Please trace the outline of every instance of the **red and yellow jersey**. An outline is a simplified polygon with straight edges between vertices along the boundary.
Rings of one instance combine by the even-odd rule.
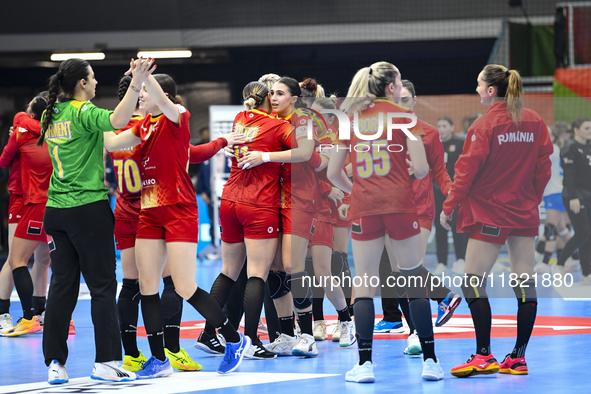
[[[358,115],[358,127],[360,134],[374,135],[382,128],[382,134],[371,140],[362,140],[352,130],[350,140],[340,140],[337,144],[348,146],[353,170],[353,185],[350,203],[349,219],[356,219],[362,217],[392,213],[409,213],[417,211],[414,192],[406,161],[407,143],[407,136],[401,129],[393,129],[391,141],[387,137],[387,113],[413,113],[409,110],[387,99],[377,99]],[[424,135],[423,128],[418,124],[408,130],[414,135]],[[392,118],[392,124],[409,124],[409,119],[403,118]],[[384,124],[378,124],[381,116]]]
[[[327,176],[327,168],[325,168],[320,171],[316,172],[320,185],[321,203],[321,207],[319,220],[331,223],[336,224],[338,216],[337,208],[331,199],[327,197],[332,190],[333,185],[332,185]],[[320,155],[325,157],[330,160],[332,150],[331,148],[337,137],[337,133],[334,127],[330,125],[327,132],[324,136],[319,138],[320,142],[320,146],[318,148]]]
[[[243,204],[260,207],[278,207],[280,195],[280,164],[268,162],[253,168],[243,170],[237,166],[237,161],[232,159],[232,166],[230,176],[223,189],[222,199]],[[289,148],[291,144],[290,140],[291,126],[289,122],[272,116],[264,111],[256,109],[240,112],[234,120],[233,131],[245,135],[245,143],[234,146],[235,156],[237,160],[249,151],[273,152],[282,151]]]
[[[449,216],[459,204],[458,223],[458,230],[465,230],[476,222],[504,228],[529,228],[538,226],[540,222],[538,207],[543,197],[543,193],[551,175],[551,162],[549,158],[553,151],[553,147],[547,127],[540,116],[532,110],[524,109],[520,123],[516,125],[508,115],[506,101],[501,101],[492,105],[485,114],[479,117],[468,131],[462,153],[455,164],[455,174],[450,193],[443,205],[443,212]]]
[[[299,163],[285,163],[281,165],[281,198],[280,207],[284,209],[292,208],[307,212],[317,212],[320,208],[320,194],[316,172],[312,165],[308,162],[303,162]],[[290,149],[298,148],[297,140],[308,138],[308,124],[310,120],[319,124],[325,124],[321,116],[314,111],[307,109],[298,109],[285,119],[291,123],[291,144]],[[313,138],[316,138],[316,133],[314,128]]]
[[[447,171],[444,159],[444,150],[440,135],[437,128],[419,119],[418,123],[425,133],[422,139],[423,144],[425,148],[426,155],[430,170],[428,174],[422,179],[414,179],[412,183],[416,198],[417,212],[419,217],[427,217],[431,220],[435,219],[436,213],[433,186],[433,179],[444,195],[447,195],[451,186],[451,180]]]
[[[116,219],[133,221],[138,220],[139,216],[142,184],[142,179],[140,174],[141,152],[140,144],[133,147],[108,153],[111,157],[118,184],[117,190],[118,194],[116,202],[115,215]],[[144,119],[140,116],[133,116],[127,126],[119,130],[113,131],[116,135],[135,126]]]
[[[18,148],[20,159],[23,204],[45,204],[47,201],[47,193],[53,168],[47,145],[45,143],[39,147],[36,146],[37,140],[40,134],[41,127],[39,121],[33,119],[25,113],[21,112],[14,117],[13,128]]]
[[[141,209],[145,209],[178,204],[193,206],[197,204],[193,184],[187,172],[189,160],[189,143],[190,137],[189,124],[190,114],[187,109],[180,105],[176,105],[179,111],[178,125],[171,121],[162,114],[155,117],[148,115],[139,123],[132,128],[133,132],[141,138],[141,154],[140,173],[142,182],[141,195]]]
[[[20,157],[16,137],[16,133],[14,133],[9,137],[7,145],[3,149],[0,159],[0,167],[10,167],[10,173],[8,181],[8,191],[12,194],[22,196],[23,191],[22,190],[21,174]]]

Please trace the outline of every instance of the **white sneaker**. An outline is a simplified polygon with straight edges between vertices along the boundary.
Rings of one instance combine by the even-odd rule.
[[[423,367],[422,376],[423,380],[431,381],[435,381],[443,379],[444,373],[439,363],[430,358],[423,361]]]
[[[5,314],[0,315],[0,336],[5,336],[5,333],[13,328],[14,328],[12,315],[11,317],[9,313],[5,313]]]
[[[591,274],[587,275],[583,275],[581,276],[580,285],[583,286],[591,286]]]
[[[97,380],[119,382],[125,382],[132,381],[136,380],[136,373],[128,371],[121,367],[117,361],[112,361],[108,362],[104,362],[98,363],[97,361],[94,365],[93,371],[90,378]]]
[[[416,330],[407,338],[407,346],[404,351],[404,354],[413,357],[418,357],[422,355],[422,350],[419,338],[418,337]]]
[[[297,344],[293,347],[292,354],[295,356],[314,357],[318,355],[318,349],[314,337],[308,334],[302,334],[299,338]]]
[[[452,272],[458,275],[463,275],[465,271],[465,266],[466,264],[464,259],[459,259],[453,263],[452,268]]]
[[[553,277],[555,274],[559,274],[561,278],[564,277],[565,269],[565,267],[557,264],[554,264],[550,266],[552,275]]]
[[[340,322],[340,332],[339,347],[349,347],[356,343],[356,333],[355,324],[352,320],[348,322]]]
[[[291,356],[294,347],[298,341],[297,337],[292,337],[282,333],[276,338],[274,342],[264,345],[267,350],[276,354],[280,356]]]
[[[541,263],[543,260],[544,254],[539,252],[535,251],[535,262],[537,263]]]
[[[447,271],[447,267],[445,264],[441,263],[439,263],[436,268],[432,273],[433,276],[438,276],[442,274]]]
[[[537,262],[534,267],[534,272],[539,274],[550,273],[550,267],[548,264],[541,262]]]
[[[565,264],[565,272],[571,272],[580,271],[581,269],[580,264],[580,260],[575,260],[571,258],[568,258]]]
[[[373,365],[371,361],[367,361],[362,365],[356,364],[351,370],[346,373],[346,381],[360,383],[371,383],[375,382],[375,377],[373,371]]]
[[[341,325],[340,327],[341,322],[337,320],[337,324],[333,331],[331,340],[333,341],[331,342],[340,342],[341,331]]]
[[[260,340],[260,339],[256,338],[256,340],[252,341],[251,345],[245,353],[243,358],[254,359],[273,359],[277,357],[277,354],[266,349]]]
[[[49,366],[48,373],[48,384],[60,384],[69,382],[69,377],[65,365],[62,365],[54,359]]]
[[[45,311],[44,311],[39,315],[37,315],[40,325],[42,326],[44,325]]]
[[[319,341],[323,341],[327,339],[328,335],[326,331],[326,321],[324,320],[317,320],[319,321],[314,321],[314,325],[313,332],[315,340]]]

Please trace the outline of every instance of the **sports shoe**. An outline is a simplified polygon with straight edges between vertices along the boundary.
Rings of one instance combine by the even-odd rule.
[[[294,347],[292,351],[292,355],[296,356],[313,357],[318,356],[318,349],[314,337],[308,334],[301,334],[296,345]]]
[[[224,355],[225,351],[225,346],[221,344],[221,340],[219,335],[209,336],[204,329],[201,333],[198,339],[194,345],[196,349],[201,350],[209,354],[220,355]]]
[[[534,267],[534,272],[539,274],[550,273],[550,266],[547,264],[543,262],[537,262]]]
[[[435,326],[437,327],[441,327],[451,319],[455,310],[461,302],[462,298],[457,294],[453,292],[449,292],[444,300],[439,304],[438,309],[438,315]]]
[[[54,359],[50,364],[48,370],[48,384],[60,384],[69,382],[69,377],[65,365],[60,364]]]
[[[240,341],[236,343],[231,343],[227,342],[226,344],[224,357],[218,368],[217,372],[221,374],[226,374],[231,372],[238,368],[243,358],[245,353],[251,345],[251,340],[248,336],[244,336],[242,333],[238,332],[240,336]]]
[[[433,276],[438,276],[446,272],[447,268],[447,266],[446,265],[442,263],[438,263],[437,267],[435,269],[432,273]]]
[[[200,371],[203,366],[197,363],[193,360],[191,358],[183,348],[180,348],[179,352],[175,353],[172,352],[165,347],[165,353],[170,362],[171,367],[181,370],[186,371]]]
[[[339,323],[341,324],[341,333],[339,341],[339,347],[349,347],[356,343],[357,339],[355,333],[356,333],[355,324],[353,321]]]
[[[142,369],[136,372],[137,378],[140,379],[147,379],[163,377],[170,376],[173,372],[170,362],[167,357],[165,361],[161,361],[152,356],[143,364]]]
[[[266,349],[258,337],[256,340],[252,341],[251,345],[244,356],[245,358],[252,359],[273,359],[277,357],[276,354]]]
[[[404,354],[413,357],[419,357],[423,353],[420,342],[416,330],[407,338],[407,346],[404,351]]]
[[[76,334],[74,322],[72,319],[70,322],[68,335],[74,335]]]
[[[6,332],[10,330],[14,327],[13,323],[13,319],[8,312],[4,314],[0,315],[0,336],[5,336]]]
[[[528,368],[524,357],[512,359],[510,354],[508,354],[500,365],[499,372],[505,374],[524,375],[528,375]]]
[[[296,336],[292,337],[282,333],[275,340],[275,341],[271,343],[264,346],[267,350],[279,356],[292,356],[292,351],[294,347],[298,341]]]
[[[422,380],[435,381],[443,379],[444,373],[439,363],[434,361],[432,358],[429,358],[423,361]]]
[[[342,322],[338,321],[337,320],[337,324],[332,333],[332,339],[331,337],[332,342],[340,342],[340,334],[341,336],[340,329],[341,329],[340,324]]]
[[[374,325],[374,333],[404,333],[404,328],[402,322],[388,322],[384,320],[381,320],[381,321]]]
[[[268,334],[268,330],[267,326],[263,321],[260,317],[257,329],[258,334],[264,334],[262,335]],[[244,329],[245,325],[245,317],[243,316],[240,321],[239,326],[240,327]]]
[[[499,372],[499,365],[496,359],[491,355],[472,355],[466,363],[457,366],[451,369],[451,375],[458,377],[468,377],[473,375],[486,374],[493,374]]]
[[[45,311],[44,311],[39,315],[37,315],[40,325],[43,327],[44,323]]]
[[[550,266],[552,277],[553,280],[555,274],[559,274],[562,279],[564,276],[565,271],[565,267],[557,264],[554,264]]]
[[[570,272],[581,271],[580,261],[579,259],[569,258],[565,263],[565,272]]]
[[[131,372],[135,372],[139,371],[147,360],[147,359],[140,350],[139,352],[139,356],[135,358],[129,355],[124,355],[122,366],[125,369]]]
[[[123,382],[127,382],[136,380],[136,373],[128,371],[122,368],[117,361],[111,361],[109,362],[95,362],[92,374],[91,375],[91,379],[99,380],[104,381]]]
[[[324,320],[319,320],[314,322],[313,332],[315,340],[319,341],[323,341],[327,339],[328,335],[326,331],[326,321]]]
[[[373,371],[373,365],[371,361],[367,361],[362,365],[356,364],[351,370],[347,372],[345,377],[346,381],[360,383],[371,383],[375,382],[375,377]]]
[[[459,259],[453,263],[452,268],[452,272],[455,274],[459,275],[463,275],[465,270],[465,266],[466,264],[464,259]]]
[[[591,286],[591,274],[587,275],[583,275],[581,276],[580,285],[583,286]]]
[[[544,254],[545,253],[541,253],[536,250],[535,253],[535,259],[536,265],[543,262]]]
[[[19,319],[18,324],[11,329],[5,332],[5,336],[11,337],[38,332],[42,330],[42,328],[40,324],[37,316],[33,316],[32,320],[28,320],[23,318]]]

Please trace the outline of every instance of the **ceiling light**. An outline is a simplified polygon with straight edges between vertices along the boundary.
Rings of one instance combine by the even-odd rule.
[[[85,60],[101,60],[105,59],[105,54],[101,52],[96,52],[94,53],[56,53],[51,55],[50,59],[53,61],[64,61],[73,58],[79,58]]]
[[[161,51],[141,51],[137,53],[137,57],[140,58],[142,57],[147,58],[163,59],[164,58],[189,58],[192,56],[192,52],[189,50],[163,50]]]

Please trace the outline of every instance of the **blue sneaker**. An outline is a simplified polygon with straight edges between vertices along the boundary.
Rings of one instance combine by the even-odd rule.
[[[439,304],[438,309],[438,315],[435,326],[437,327],[441,327],[450,320],[455,310],[460,304],[462,299],[459,295],[452,292],[449,292],[444,300]]]
[[[374,333],[404,333],[405,330],[402,323],[400,322],[388,322],[382,319],[379,323],[375,324],[374,329]]]
[[[367,361],[362,365],[356,364],[351,371],[346,372],[346,381],[360,383],[371,383],[375,382],[375,377],[373,373],[373,365],[371,361]]]
[[[137,379],[148,379],[169,376],[174,372],[167,357],[165,361],[160,361],[153,356],[143,364],[142,369],[136,372]]]
[[[248,336],[244,336],[242,333],[238,332],[240,336],[240,341],[237,343],[231,343],[227,342],[226,344],[224,357],[217,371],[218,373],[222,374],[226,374],[236,370],[239,366],[242,360],[244,355],[251,345],[251,340]]]

